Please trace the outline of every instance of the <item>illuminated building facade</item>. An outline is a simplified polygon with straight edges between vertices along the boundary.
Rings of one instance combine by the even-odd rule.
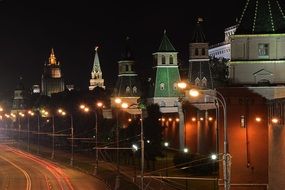
[[[238,25],[234,25],[234,26],[229,27],[225,29],[224,34],[225,38],[223,42],[216,44],[210,46],[209,48],[209,52],[208,52],[210,57],[215,58],[230,60],[231,56],[231,41],[230,37],[235,34],[235,33],[237,26]]]
[[[98,47],[96,47],[95,50],[95,54],[93,66],[91,74],[91,76],[89,90],[93,90],[96,87],[100,87],[104,89],[105,89],[104,83],[104,79],[102,77],[102,73],[101,69],[100,64],[98,53]]]
[[[53,49],[51,49],[51,51],[49,59],[49,63],[44,65],[44,70],[41,81],[41,91],[42,95],[50,96],[54,93],[56,93],[64,91],[65,88],[64,83],[64,79],[63,79],[59,62],[57,62]]]
[[[27,92],[23,84],[22,78],[20,77],[19,81],[14,91],[13,101],[12,104],[11,113],[17,114],[26,110],[27,108]]]

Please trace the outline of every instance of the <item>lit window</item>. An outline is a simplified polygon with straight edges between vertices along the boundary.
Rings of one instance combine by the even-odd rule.
[[[166,105],[167,104],[163,101],[161,101],[160,105],[161,107],[165,107]],[[163,121],[164,121],[164,120],[163,119]]]
[[[195,84],[196,86],[200,86],[200,79],[198,78],[195,79]]]
[[[165,84],[164,83],[160,83],[160,90],[164,90],[165,88]]]
[[[126,93],[130,93],[130,87],[128,85],[126,88]]]
[[[269,58],[269,44],[258,44],[258,57],[261,58]]]
[[[137,87],[135,85],[133,88],[133,93],[136,94],[137,92]]]
[[[177,90],[177,83],[174,83],[173,85],[173,89],[176,90]]]
[[[202,80],[202,87],[207,87],[207,79],[204,77]]]

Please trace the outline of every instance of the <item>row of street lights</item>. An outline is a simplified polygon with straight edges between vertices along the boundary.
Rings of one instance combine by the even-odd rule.
[[[204,94],[205,96],[209,96],[213,98],[220,104],[223,109],[223,113],[224,121],[223,123],[224,143],[223,165],[224,169],[224,188],[225,190],[229,190],[230,188],[230,172],[231,156],[228,151],[228,143],[227,124],[227,108],[225,99],[223,95],[219,92],[215,90],[214,89],[215,94]],[[191,89],[187,83],[183,82],[179,82],[178,85],[179,88],[183,90],[183,92],[187,92],[188,90],[188,96],[192,97],[196,97],[200,96],[201,92],[201,91],[194,88],[195,89]]]

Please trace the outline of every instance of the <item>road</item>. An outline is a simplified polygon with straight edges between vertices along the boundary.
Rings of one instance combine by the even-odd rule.
[[[3,190],[94,190],[106,190],[107,188],[102,181],[92,176],[73,169],[57,165],[56,163],[53,163],[36,156],[18,150],[8,146],[9,145],[0,144],[0,189]]]

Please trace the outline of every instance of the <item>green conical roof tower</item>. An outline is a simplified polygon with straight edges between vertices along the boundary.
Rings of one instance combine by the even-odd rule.
[[[153,53],[154,61],[154,65],[153,82],[152,87],[150,93],[149,102],[159,104],[162,112],[169,112],[167,111],[173,112],[177,112],[178,98],[180,94],[177,84],[180,80],[180,76],[178,66],[177,56],[178,52],[174,48],[166,34],[166,30],[164,32],[161,43],[156,53]],[[168,111],[162,110],[166,106]],[[168,108],[177,108],[171,110]]]

